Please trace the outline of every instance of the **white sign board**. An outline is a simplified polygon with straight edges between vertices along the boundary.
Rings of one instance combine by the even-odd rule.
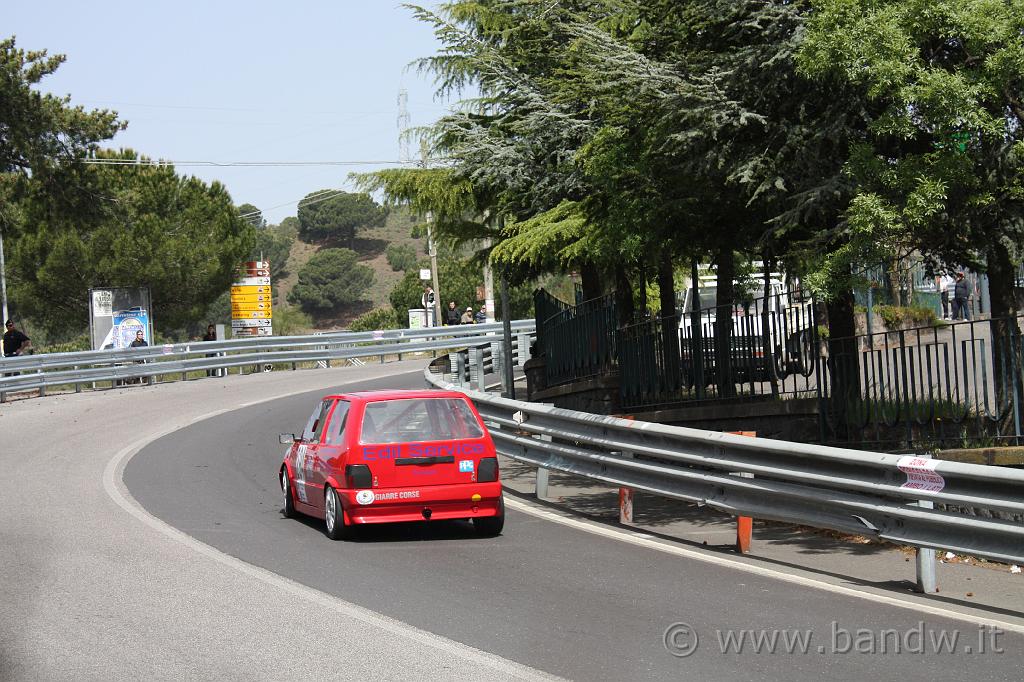
[[[432,277],[430,269],[420,269],[420,276],[419,274],[420,279],[424,281],[431,280]]]

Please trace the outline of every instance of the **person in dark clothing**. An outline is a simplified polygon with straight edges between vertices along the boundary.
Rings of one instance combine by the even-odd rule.
[[[135,339],[129,345],[130,348],[139,348],[149,346],[145,339],[143,330],[139,329],[136,333]],[[136,382],[140,384],[144,383],[144,377],[136,377],[138,378],[129,379],[127,383],[134,383]],[[145,360],[137,360],[136,364],[144,364]]]
[[[445,312],[445,325],[448,326],[460,324],[460,313],[454,301],[450,301]]]
[[[474,317],[477,324],[482,324],[486,323],[487,319],[486,306],[481,306],[480,310],[476,313]]]
[[[202,341],[206,342],[211,341],[217,341],[216,327],[212,324],[208,324],[206,334],[202,337]],[[209,377],[218,375],[218,370],[208,369],[205,374]],[[209,353],[204,357],[216,357],[217,353]]]
[[[5,324],[5,332],[2,339],[2,348],[4,357],[11,357],[18,356],[28,351],[31,346],[29,337],[22,332],[16,329],[13,320],[7,320]]]
[[[970,314],[969,301],[971,292],[969,283],[966,280],[963,272],[956,273],[956,282],[954,288],[954,293],[952,313],[953,320],[971,320]]]

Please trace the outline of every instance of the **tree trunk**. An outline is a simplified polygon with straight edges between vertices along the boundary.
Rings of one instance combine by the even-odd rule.
[[[679,320],[676,314],[676,296],[674,286],[674,271],[671,251],[666,249],[662,253],[658,263],[657,280],[659,288],[660,317],[664,363],[665,384],[667,389],[674,392],[679,389],[681,382],[680,368],[681,362],[679,342]]]
[[[841,294],[827,303],[829,327],[829,351],[828,366],[830,374],[830,410],[834,421],[835,435],[840,442],[848,442],[852,439],[853,433],[850,427],[859,411],[861,398],[857,341],[855,334],[854,307],[854,296],[852,290]]]
[[[1018,309],[1015,292],[1015,269],[1006,248],[999,244],[993,244],[986,253],[991,311],[991,339],[997,410],[1010,405],[1014,383],[1020,385],[1021,375],[1020,363],[1014,361],[1014,356],[1020,343],[1020,331],[1017,321]],[[1009,428],[1013,424],[1006,420],[1003,424]],[[1006,410],[1007,415],[1011,415],[1011,410]]]
[[[580,268],[583,301],[598,298],[604,294],[602,283],[601,273],[594,263],[588,261],[583,263]]]
[[[614,270],[615,280],[615,298],[617,314],[617,322],[619,327],[627,326],[633,322],[635,311],[632,287],[625,268],[621,263],[617,263]]]
[[[715,377],[719,397],[725,398],[735,396],[735,386],[732,368],[731,342],[733,325],[732,312],[732,304],[734,297],[734,285],[735,271],[734,252],[731,247],[722,246],[715,255],[715,261],[717,272],[717,296],[714,327]]]
[[[777,358],[772,341],[771,329],[773,320],[771,318],[772,313],[770,309],[773,302],[770,281],[772,262],[767,253],[763,257],[763,294],[761,318],[761,336],[762,350],[773,398],[777,398],[779,394],[779,378],[776,370],[779,365],[785,362],[785,353],[783,350],[782,357]],[[780,338],[779,342],[780,348],[784,348],[785,340]]]

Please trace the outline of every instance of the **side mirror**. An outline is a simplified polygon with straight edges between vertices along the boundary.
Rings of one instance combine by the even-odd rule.
[[[297,441],[295,435],[290,433],[283,433],[279,434],[279,444],[290,444]]]

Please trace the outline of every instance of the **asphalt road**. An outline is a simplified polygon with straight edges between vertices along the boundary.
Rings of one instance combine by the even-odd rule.
[[[340,385],[358,386],[370,378],[422,369],[424,359],[395,364],[248,375],[21,400],[0,407],[0,603],[0,682],[31,680],[318,680],[348,678],[364,680],[539,679],[536,671],[391,619],[225,555],[153,518],[132,500],[121,479],[122,466],[145,443],[223,411],[235,410],[264,399],[280,405],[293,393],[323,392]],[[200,500],[183,486],[190,472],[184,471],[161,483],[189,505]],[[238,472],[237,487],[257,491],[265,477],[252,460],[253,477]],[[251,451],[269,458],[266,439],[239,441],[233,432],[230,443],[255,443]],[[205,441],[198,445],[202,453],[225,453],[219,442]],[[178,448],[172,454],[184,465],[194,454]]]
[[[283,519],[276,477],[284,447],[277,444],[278,432],[300,431],[321,389],[223,413],[177,430],[145,446],[124,469],[124,482],[133,497],[151,514],[190,536],[244,562],[422,630],[546,673],[576,679],[820,680],[824,675],[834,679],[1020,679],[1024,664],[1024,635],[1012,632],[996,635],[967,622],[916,612],[692,560],[555,523],[534,514],[510,510],[502,537],[478,540],[467,526],[456,523],[417,524],[372,529],[357,542],[335,543],[325,538],[319,521]],[[364,382],[361,387],[422,387],[422,375],[414,374]],[[751,651],[756,630],[779,636],[775,653]],[[934,653],[936,638],[957,633],[956,653]],[[300,628],[295,637],[324,632],[316,609],[309,609],[308,628]],[[805,653],[789,653],[782,642],[794,636],[810,637]],[[359,626],[330,633],[342,648],[359,633]],[[721,651],[730,637],[744,639],[744,653]],[[392,641],[382,640],[376,655],[384,659],[395,654]],[[676,657],[692,644],[695,631],[698,645],[692,656]],[[895,655],[897,636],[906,651]],[[480,670],[480,678],[492,678],[491,670]]]

